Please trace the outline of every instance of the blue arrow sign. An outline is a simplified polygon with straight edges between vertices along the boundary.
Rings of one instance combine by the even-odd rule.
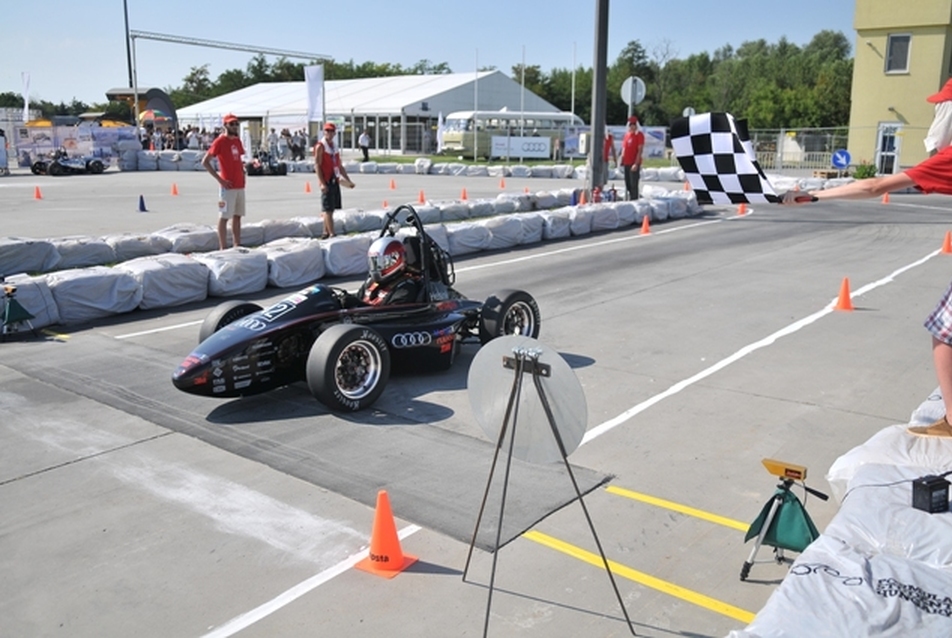
[[[844,149],[840,149],[835,151],[832,155],[832,167],[839,169],[847,169],[850,165],[851,157],[848,151]]]

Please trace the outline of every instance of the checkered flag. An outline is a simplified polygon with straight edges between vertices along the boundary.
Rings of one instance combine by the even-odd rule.
[[[776,203],[780,200],[757,162],[749,137],[746,120],[736,120],[728,113],[704,113],[676,119],[671,125],[671,141],[673,149],[689,183],[695,192],[699,203],[704,204]]]

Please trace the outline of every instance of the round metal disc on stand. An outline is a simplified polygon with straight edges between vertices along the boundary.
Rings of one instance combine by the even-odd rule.
[[[550,374],[540,378],[556,426],[568,456],[580,445],[587,427],[587,407],[582,387],[569,365],[557,352],[533,338],[522,336],[504,336],[492,340],[481,348],[472,362],[468,377],[468,392],[473,413],[487,437],[497,442],[513,388],[515,371],[504,366],[504,358],[515,358],[514,349],[539,350],[538,363],[549,366]],[[531,375],[525,372],[515,415],[516,431],[512,454],[515,458],[534,463],[547,463],[559,461],[562,457]],[[504,446],[507,450],[513,426],[510,422]]]

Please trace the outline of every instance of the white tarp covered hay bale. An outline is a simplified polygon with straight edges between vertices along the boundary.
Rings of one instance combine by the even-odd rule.
[[[449,252],[453,257],[489,249],[492,239],[491,232],[484,226],[477,223],[457,223],[446,226],[449,243]]]
[[[52,241],[13,237],[0,237],[0,275],[7,275],[19,273],[25,273],[46,272],[53,269],[59,262],[60,256]]]
[[[539,211],[544,221],[543,232],[543,238],[546,240],[567,238],[571,236],[571,232],[572,216],[574,211],[574,207],[564,207],[550,211]]]
[[[115,269],[127,272],[134,277],[141,287],[142,295],[139,308],[144,310],[175,306],[204,300],[208,294],[209,271],[206,265],[188,256],[176,253],[169,253],[163,255],[142,257],[117,265]]]
[[[322,248],[319,240],[307,238],[289,238],[274,240],[258,249],[266,254],[268,265],[268,284],[275,287],[298,287],[322,278],[325,273],[324,258]]]
[[[268,284],[268,260],[266,254],[257,250],[242,248],[231,248],[226,250],[194,255],[194,259],[208,267],[208,294],[212,296],[226,296],[252,293],[262,291]]]
[[[57,306],[63,324],[72,324],[131,311],[138,306],[142,298],[142,289],[138,282],[130,273],[113,268],[97,266],[91,268],[66,270],[47,274],[47,282]]]
[[[367,253],[373,240],[369,234],[363,234],[344,237],[340,236],[320,241],[323,253],[326,272],[332,276],[351,276],[366,273],[368,270]]]
[[[303,225],[306,229],[309,237],[318,238],[323,234],[323,216],[302,216],[293,218],[292,219]]]
[[[263,243],[269,243],[278,239],[286,237],[309,237],[311,232],[298,220],[293,218],[291,219],[266,219],[261,221],[260,225],[264,230],[264,234]]]
[[[486,219],[477,222],[489,230],[491,234],[491,239],[488,246],[488,250],[504,249],[514,247],[522,242],[523,234],[523,224],[521,220],[513,216],[504,216]]]
[[[117,261],[121,262],[140,257],[170,252],[172,248],[172,242],[167,238],[152,234],[147,235],[132,233],[123,233],[103,236],[103,240],[114,249]]]
[[[30,321],[34,329],[42,328],[47,326],[62,323],[56,302],[49,287],[45,276],[33,277],[23,274],[6,277],[6,283],[16,286],[15,298],[34,318]]]
[[[537,212],[527,212],[512,215],[511,217],[520,221],[523,227],[522,236],[519,243],[524,245],[527,244],[537,243],[542,241],[545,221],[541,213]]]
[[[241,245],[246,247],[251,246],[259,246],[265,243],[266,231],[261,221],[248,224],[242,224],[241,229]],[[229,224],[226,231],[226,240],[229,245],[234,245],[233,233],[231,224]],[[216,243],[216,249],[218,248]]]
[[[168,239],[171,243],[171,251],[179,253],[206,252],[218,250],[219,246],[217,231],[207,226],[187,223],[179,223],[155,232],[154,235]]]
[[[111,264],[117,261],[116,253],[113,247],[102,239],[86,236],[69,236],[51,240],[60,256],[60,260],[57,264],[57,268],[66,269]]]

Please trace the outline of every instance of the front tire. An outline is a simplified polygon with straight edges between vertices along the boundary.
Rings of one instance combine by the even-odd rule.
[[[540,330],[541,322],[541,314],[534,298],[526,292],[519,290],[503,290],[489,297],[484,304],[481,311],[479,333],[481,343],[484,344],[497,337],[508,335],[518,335],[537,338]]]
[[[390,352],[384,339],[372,328],[350,324],[338,324],[327,329],[315,340],[308,357],[306,374],[308,386],[312,394],[332,411],[353,412],[368,408],[377,400],[383,391],[389,378],[390,368]]]
[[[253,303],[240,301],[231,301],[219,305],[209,313],[202,324],[199,333],[199,344],[226,326],[248,315],[261,310],[261,306]]]
[[[60,164],[56,162],[53,162],[47,166],[47,173],[52,176],[59,176],[63,175],[65,171]]]
[[[104,166],[102,162],[98,160],[92,160],[87,163],[87,171],[92,174],[101,174],[104,170]]]

